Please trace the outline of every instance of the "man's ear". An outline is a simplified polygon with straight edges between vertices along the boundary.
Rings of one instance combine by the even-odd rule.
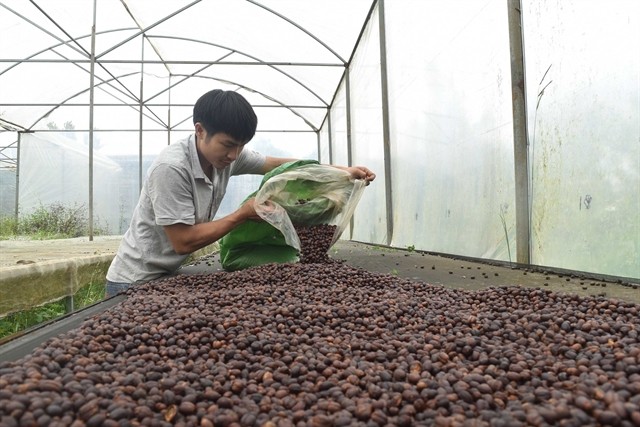
[[[200,122],[196,122],[194,126],[195,128],[195,132],[198,139],[203,140],[204,140],[206,133],[206,131]]]

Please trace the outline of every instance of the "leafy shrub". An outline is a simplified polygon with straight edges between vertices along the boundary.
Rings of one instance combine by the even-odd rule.
[[[0,219],[0,239],[5,239],[11,236],[14,236],[18,234],[19,223],[17,219],[13,216],[2,216]]]
[[[59,203],[55,203],[46,207],[42,205],[31,214],[22,220],[19,225],[19,230],[21,234],[32,235],[40,235],[62,237],[78,237],[82,235],[85,228],[86,209],[83,204],[80,207],[68,208]]]
[[[12,236],[25,236],[37,239],[45,239],[70,238],[84,236],[89,234],[89,229],[88,208],[83,204],[70,207],[65,206],[60,203],[54,203],[47,206],[42,205],[26,216],[19,217],[17,221],[12,217],[3,217],[0,221],[0,237],[5,239]],[[101,234],[101,229],[94,224],[94,234]]]

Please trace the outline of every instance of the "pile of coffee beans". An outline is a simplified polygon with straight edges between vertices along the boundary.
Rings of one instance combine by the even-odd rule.
[[[301,243],[301,251],[299,255],[299,259],[301,263],[329,263],[332,261],[329,257],[328,252],[332,243],[337,227],[336,225],[322,224],[313,226],[301,225],[294,225]]]
[[[573,296],[519,287],[489,288],[479,291],[454,290],[334,263],[269,264],[237,272],[176,276],[129,289],[127,299],[65,334],[51,339],[20,361],[0,363],[0,424],[4,426],[353,426],[640,426],[640,307],[635,304],[602,298]]]

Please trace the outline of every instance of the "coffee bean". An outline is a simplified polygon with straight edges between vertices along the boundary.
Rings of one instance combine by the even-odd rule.
[[[128,291],[127,299],[63,335],[53,338],[17,362],[0,362],[0,425],[143,425],[226,426],[353,425],[631,425],[638,424],[640,401],[640,354],[638,305],[599,297],[581,297],[518,287],[492,287],[475,291],[456,290],[363,270],[329,258],[327,252],[334,234],[327,226],[314,229],[315,256],[307,250],[299,263],[265,265],[231,273],[219,272],[195,276],[179,275],[140,285]]]

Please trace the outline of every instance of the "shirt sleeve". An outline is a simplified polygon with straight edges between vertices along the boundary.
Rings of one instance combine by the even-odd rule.
[[[193,189],[189,176],[186,172],[172,165],[164,164],[159,164],[150,172],[147,183],[148,187],[148,193],[155,218],[155,223],[160,226],[165,226],[180,223],[191,225],[195,224],[195,213]]]
[[[231,171],[231,175],[254,174],[262,174],[263,167],[266,160],[266,156],[255,151],[245,148],[241,152],[237,160],[232,164]]]

